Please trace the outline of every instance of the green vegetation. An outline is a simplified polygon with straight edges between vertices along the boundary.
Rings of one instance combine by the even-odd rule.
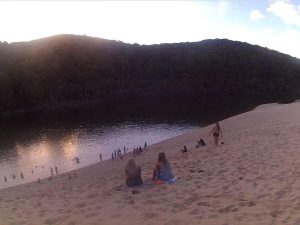
[[[253,101],[257,103],[276,101],[287,102],[297,99],[300,95],[300,60],[296,58],[275,51],[245,43],[221,39],[189,43],[164,44],[147,46],[148,45],[127,44],[120,42],[82,36],[68,35],[61,35],[28,42],[14,43],[0,42],[0,106],[2,114],[40,110],[54,110],[61,107],[67,108],[87,104],[96,105],[102,107],[112,107],[118,105],[141,105],[159,109],[168,105],[190,103],[202,108],[208,102],[220,101],[230,101],[237,105],[241,101]]]

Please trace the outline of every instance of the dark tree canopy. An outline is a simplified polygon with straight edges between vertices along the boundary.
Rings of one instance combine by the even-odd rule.
[[[296,58],[269,49],[240,42],[223,39],[207,40],[199,42],[152,45],[125,44],[121,42],[83,36],[69,35],[59,35],[28,42],[12,43],[0,42],[0,106],[2,114],[38,110],[53,110],[60,107],[66,107],[81,106],[85,104],[94,104],[107,107],[122,104],[134,104],[148,106],[154,106],[159,110],[160,105],[179,104],[189,102],[199,106],[201,102],[210,102],[216,100],[252,99],[256,103],[275,101],[292,101],[300,97],[300,60]]]

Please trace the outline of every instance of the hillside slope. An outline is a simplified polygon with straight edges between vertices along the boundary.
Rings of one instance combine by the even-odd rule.
[[[207,40],[199,42],[152,45],[125,44],[121,42],[83,36],[69,35],[59,35],[28,42],[14,43],[9,44],[4,42],[0,43],[0,106],[2,113],[40,109],[50,109],[80,105],[84,103],[95,104],[100,106],[133,105],[155,106],[158,111],[161,105],[167,106],[172,104],[191,103],[200,107],[200,102],[212,102],[216,100],[229,101],[236,104],[249,99],[255,103],[275,101],[291,101],[300,97],[300,60],[296,58],[275,51],[245,43],[223,39]]]

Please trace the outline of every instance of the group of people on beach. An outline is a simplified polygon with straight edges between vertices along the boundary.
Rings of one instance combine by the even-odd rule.
[[[144,151],[142,150],[147,150],[146,146],[147,148],[147,145],[145,141],[145,145],[144,149],[140,146],[138,147],[133,149],[133,153],[134,155],[138,155]]]
[[[118,158],[123,159],[122,152],[120,148],[117,148],[119,149],[113,151],[111,155],[111,159],[113,160]],[[123,154],[127,154],[125,153],[128,152],[128,148],[126,149],[125,145],[123,149]]]
[[[111,155],[111,159],[113,160],[118,158],[123,159],[122,152],[120,148],[116,150],[113,151]],[[133,149],[133,155],[137,155],[143,152],[143,150],[147,150],[147,144],[145,141],[144,148],[144,149],[140,146]],[[128,151],[128,147],[127,149],[124,145],[123,152],[124,156]],[[100,160],[102,163],[102,156],[100,153]]]
[[[114,150],[114,153],[113,151],[111,155],[112,159],[113,160],[119,157],[120,158],[122,159],[123,158],[122,155],[121,149],[120,148],[116,150]],[[126,149],[124,145],[124,154],[126,154]]]
[[[157,162],[155,165],[153,170],[152,181],[162,181],[162,182],[166,181],[171,182],[176,180],[172,172],[170,163],[167,161],[166,156],[164,152],[160,152],[162,153],[159,153]],[[135,161],[132,157],[128,162],[125,168],[126,181],[126,185],[129,187],[133,187],[138,186],[143,184],[143,182],[141,174],[141,167],[137,166]],[[214,126],[210,132],[209,133],[209,137],[212,133],[213,134],[215,146],[218,146],[219,137],[221,136],[222,138],[222,132],[220,126],[218,122],[216,122]],[[140,147],[136,149],[135,148],[133,154],[138,154],[138,152],[142,152],[142,148]],[[182,153],[187,152],[187,148],[185,145],[181,151]],[[145,149],[146,147],[146,142],[145,144]]]

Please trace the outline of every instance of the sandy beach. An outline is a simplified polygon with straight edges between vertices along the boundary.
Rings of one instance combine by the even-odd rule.
[[[137,188],[119,189],[118,187],[125,184],[124,168],[132,153],[127,154],[123,160],[107,161],[93,165],[55,177],[51,180],[43,180],[40,184],[35,182],[6,189],[0,191],[0,225],[130,225],[134,224],[157,225],[191,225],[206,224],[219,225],[246,224],[250,225],[269,224],[300,224],[300,181],[298,177],[300,173],[300,102],[285,105],[271,104],[261,106],[252,111],[245,113],[220,121],[224,144],[217,147],[213,146],[213,138],[208,134],[212,126],[196,129],[189,133],[149,146],[149,150],[134,158],[142,170],[142,177],[146,184]],[[151,182],[153,168],[156,162],[158,153],[164,151],[171,165],[174,173],[179,178],[175,184],[162,184],[158,185]],[[196,148],[196,143],[202,137],[208,146]],[[180,153],[180,147],[187,146],[188,153]]]

